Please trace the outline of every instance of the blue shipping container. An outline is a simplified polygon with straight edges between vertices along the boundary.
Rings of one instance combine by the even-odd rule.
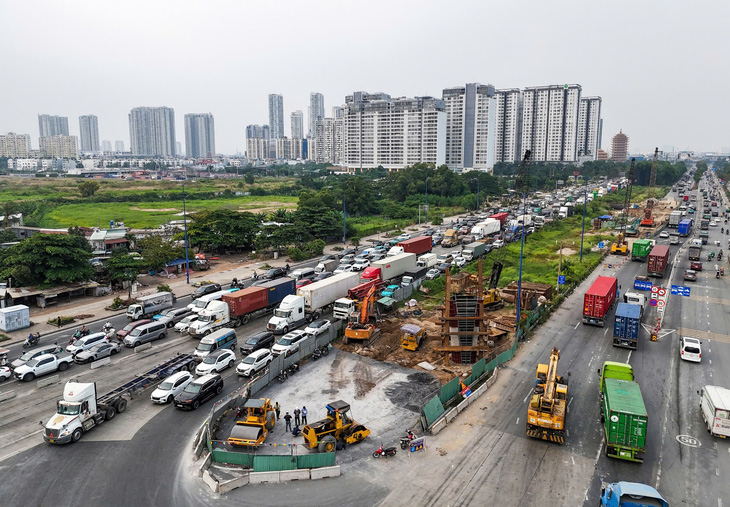
[[[615,315],[613,346],[626,347],[636,349],[640,326],[641,318],[641,308],[638,304],[623,303],[619,303]]]
[[[683,219],[678,225],[678,233],[682,236],[687,236],[691,232],[692,224],[692,220],[690,219]]]
[[[285,296],[295,294],[295,279],[284,277],[260,284],[260,287],[268,289],[268,305],[270,306],[279,304],[283,300]]]

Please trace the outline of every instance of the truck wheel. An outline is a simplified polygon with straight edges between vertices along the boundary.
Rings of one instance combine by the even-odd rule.
[[[266,422],[265,426],[267,430],[272,431],[274,427],[275,423],[275,416],[274,412],[269,412],[266,417]]]
[[[205,331],[204,336],[208,336],[211,332],[211,330],[206,330],[206,333]]]
[[[122,398],[117,402],[116,407],[116,411],[121,414],[122,413],[126,410],[127,402],[126,400]]]
[[[26,382],[28,382],[32,381],[35,377],[36,376],[32,373],[29,373],[25,375],[22,380]]]
[[[81,428],[77,428],[72,434],[72,442],[77,442],[81,439],[83,432]]]
[[[116,409],[112,406],[110,407],[109,407],[105,413],[105,420],[109,421],[110,420],[114,418],[116,414]]]
[[[68,363],[64,362],[63,362],[58,365],[58,370],[60,371],[64,371],[68,369]]]
[[[330,435],[326,435],[319,444],[318,447],[318,452],[336,452],[336,440],[334,436]]]
[[[289,330],[288,326],[285,326],[282,331],[283,334],[287,334],[289,331]]]
[[[249,315],[245,315],[241,320],[242,324],[244,325],[248,324],[250,320],[250,316]]]

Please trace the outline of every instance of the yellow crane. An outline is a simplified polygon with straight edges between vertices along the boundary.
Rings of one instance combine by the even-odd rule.
[[[536,372],[536,382],[528,407],[526,432],[528,436],[557,443],[564,444],[565,434],[565,421],[567,413],[567,400],[568,382],[567,378],[559,376],[557,372],[559,357],[559,351],[556,347],[552,349],[549,364],[538,364]]]

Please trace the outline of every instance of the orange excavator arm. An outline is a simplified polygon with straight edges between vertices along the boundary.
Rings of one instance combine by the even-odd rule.
[[[363,301],[361,310],[360,319],[360,324],[368,324],[369,320],[370,310],[374,296],[375,290],[375,286],[371,287]]]

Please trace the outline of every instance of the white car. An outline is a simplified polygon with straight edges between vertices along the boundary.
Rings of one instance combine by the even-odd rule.
[[[661,238],[668,238],[670,236],[668,232],[664,231],[662,231],[659,236]]]
[[[229,349],[220,349],[211,353],[196,367],[195,371],[196,375],[202,376],[212,373],[218,373],[234,365],[236,359],[235,352]]]
[[[455,257],[454,262],[455,263],[457,267],[461,268],[465,266],[467,262],[465,258],[463,256],[459,255],[460,256]]]
[[[406,240],[411,239],[411,235],[408,233],[403,233],[398,237],[400,242]]]
[[[713,220],[714,221],[711,221],[709,225],[715,227],[719,224],[717,222]]]
[[[358,259],[351,267],[351,271],[362,271],[366,268],[370,266],[370,261],[367,259]]]
[[[249,377],[268,366],[273,361],[273,355],[270,349],[259,349],[246,356],[236,368],[236,374],[246,377]]]
[[[281,337],[271,349],[272,353],[277,356],[281,354],[288,356],[298,351],[301,342],[306,339],[309,335],[302,330],[296,330],[288,333]]]
[[[191,324],[199,319],[199,315],[190,315],[180,320],[174,327],[174,331],[182,333],[187,333]]]
[[[190,372],[186,371],[180,371],[166,378],[151,394],[151,402],[158,404],[166,404],[171,402],[177,394],[181,393],[184,389],[194,378]]]
[[[462,250],[455,250],[451,252],[451,254],[454,259],[462,255]]]
[[[441,276],[441,272],[436,268],[431,268],[426,274],[426,279],[428,280],[432,280],[437,278]]]
[[[167,328],[171,328],[178,322],[192,313],[191,309],[187,307],[181,308],[172,308],[165,310],[160,314],[153,317],[153,320],[160,322],[165,324]]]
[[[353,265],[339,265],[333,272],[334,275],[339,274],[345,272],[352,272],[353,270]]]
[[[307,326],[304,330],[304,332],[311,336],[317,336],[324,333],[330,329],[332,323],[328,320],[324,319],[315,321],[314,321]]]
[[[498,239],[492,243],[492,247],[495,248],[500,248],[504,246],[504,241],[500,239]]]
[[[687,361],[696,362],[701,362],[701,341],[695,338],[689,337],[682,337],[680,343],[680,358]]]
[[[3,382],[8,379],[12,376],[12,372],[10,368],[6,366],[2,366],[1,368],[0,366],[0,382]]]

